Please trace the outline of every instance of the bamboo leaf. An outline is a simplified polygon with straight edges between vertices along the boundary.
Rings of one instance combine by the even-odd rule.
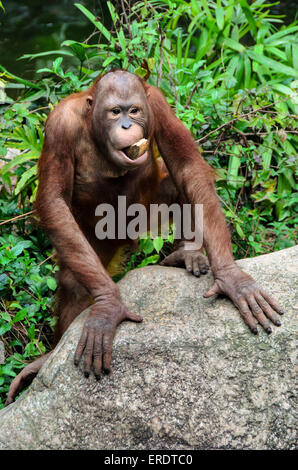
[[[30,154],[30,156],[27,152],[26,154],[18,156],[17,156],[12,160],[4,165],[0,170],[0,174],[3,176],[9,172],[9,170],[15,166],[23,164],[23,163],[32,160],[36,159],[35,160],[39,158],[39,154]]]
[[[239,42],[232,40],[234,39],[229,38],[225,38],[223,42],[223,45],[228,47],[238,52],[242,53],[245,51],[245,47],[241,44]]]
[[[110,57],[106,57],[108,58],[104,61],[102,66],[105,67],[106,67],[115,60],[118,59],[114,56],[108,56]]]
[[[249,88],[250,87],[251,77],[251,63],[249,58],[246,53],[245,55],[244,53],[244,84],[245,88]]]
[[[271,35],[267,38],[265,39],[264,43],[267,44],[271,43],[284,36],[294,33],[298,31],[298,26],[296,26],[292,27],[286,28],[276,33]]]
[[[102,23],[98,20],[96,18],[89,10],[82,5],[77,3],[75,3],[75,6],[90,20],[103,35],[107,40],[111,42],[112,40],[112,36]]]
[[[213,23],[214,19],[212,15],[208,5],[208,1],[206,0],[201,0],[201,3],[206,13],[208,20],[212,21]]]
[[[16,195],[19,194],[26,185],[26,184],[32,177],[37,175],[37,165],[35,165],[31,167],[31,168],[24,172],[15,189],[15,193]]]
[[[215,9],[216,17],[216,19],[218,27],[221,32],[222,29],[223,31],[225,18],[224,13],[224,8],[222,7]]]
[[[54,55],[62,55],[69,56],[73,57],[73,54],[69,51],[59,49],[61,50],[55,50],[49,51],[33,54],[25,54],[18,58],[18,60],[27,59],[31,60],[36,58],[45,56]],[[62,46],[65,44],[63,43],[60,45]],[[69,41],[64,41],[67,42],[71,42]]]
[[[270,69],[272,69],[277,73],[279,72],[284,74],[285,75],[293,77],[298,78],[298,70],[296,70],[292,68],[265,56],[257,53],[248,49],[247,53],[251,59],[252,59],[258,63],[267,67]]]
[[[246,0],[239,0],[239,3],[243,12],[245,15],[248,22],[253,35],[256,36],[257,30],[257,28],[255,20],[252,12]]]
[[[119,17],[113,4],[109,1],[108,0],[107,4],[113,23],[113,24],[117,24],[116,23],[119,19]]]
[[[25,80],[7,71],[4,67],[0,65],[0,72],[2,72],[6,78],[12,79],[19,83],[20,83],[28,87],[33,88],[40,90],[42,87],[31,82],[27,80]]]

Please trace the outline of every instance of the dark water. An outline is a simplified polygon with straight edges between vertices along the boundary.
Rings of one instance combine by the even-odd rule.
[[[25,53],[35,53],[58,49],[64,40],[70,39],[82,42],[94,31],[94,27],[86,17],[75,7],[73,3],[81,3],[96,15],[108,28],[110,18],[106,2],[101,0],[1,0],[5,8],[5,13],[0,9],[0,63],[11,72],[24,78],[32,79],[37,69],[51,65],[53,60],[57,56],[51,56],[30,61],[26,60],[16,60]],[[280,5],[271,7],[273,13],[286,15],[285,22],[289,23],[294,20],[297,10],[297,2],[293,0],[284,0]],[[114,4],[119,2],[115,0]]]
[[[52,55],[47,57],[35,59],[31,61],[26,60],[16,60],[25,53],[36,53],[59,49],[62,42],[67,39],[76,40],[82,42],[96,29],[89,20],[75,7],[74,3],[80,3],[106,23],[109,19],[109,15],[105,1],[97,0],[29,0],[24,1],[2,0],[6,12],[0,11],[0,64],[16,75],[29,79],[34,76],[35,70],[47,66],[51,66],[52,62],[56,56]]]

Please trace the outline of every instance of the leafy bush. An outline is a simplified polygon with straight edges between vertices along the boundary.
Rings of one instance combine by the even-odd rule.
[[[43,55],[58,55],[52,67],[37,70],[43,76],[32,83],[14,76],[1,67],[3,83],[9,80],[17,82],[24,91],[17,102],[8,103],[1,112],[5,128],[0,133],[0,153],[5,157],[6,147],[16,147],[22,153],[3,166],[1,173],[6,182],[17,174],[17,184],[14,190],[14,195],[24,192],[33,201],[36,189],[36,163],[42,144],[42,129],[45,118],[44,110],[49,110],[64,96],[87,87],[98,74],[98,70],[103,72],[112,67],[125,68],[146,78],[152,83],[161,87],[180,119],[192,130],[205,157],[218,171],[218,191],[223,203],[224,210],[233,232],[235,257],[250,256],[294,244],[295,162],[297,152],[298,62],[297,24],[283,26],[281,17],[271,14],[263,0],[258,0],[249,5],[245,0],[207,1],[188,1],[152,0],[137,3],[130,12],[117,11],[111,2],[107,2],[113,24],[113,30],[108,31],[100,20],[82,5],[75,5],[90,20],[99,36],[98,43],[63,41],[60,50],[34,54],[26,54],[23,58],[32,60]],[[73,66],[65,71],[63,67],[63,56],[73,57]]]
[[[113,27],[108,31],[99,18],[80,4],[75,5],[94,27],[94,32],[86,42],[63,41],[60,50],[24,55],[23,60],[33,60],[42,56],[54,56],[53,66],[37,70],[36,79],[31,82],[15,76],[0,65],[0,99],[3,104],[0,109],[0,158],[3,162],[0,171],[3,182],[0,198],[1,220],[7,220],[31,211],[36,191],[36,164],[43,142],[43,126],[48,113],[63,96],[87,88],[97,75],[113,68],[124,68],[145,78],[152,84],[160,87],[178,116],[192,132],[204,157],[218,171],[217,187],[226,217],[233,233],[233,250],[236,257],[254,256],[295,244],[296,202],[295,171],[297,154],[298,60],[297,23],[285,27],[281,16],[272,15],[264,0],[257,0],[250,4],[245,0],[192,1],[153,0],[136,3],[131,10],[124,12],[107,1]],[[0,328],[10,355],[0,370],[1,392],[5,391],[12,376],[23,367],[23,362],[44,351],[47,346],[45,334],[52,324],[49,318],[51,293],[55,286],[52,275],[56,268],[51,262],[43,262],[49,255],[49,242],[28,225],[26,218],[20,217],[14,225],[6,224],[1,241],[2,272]],[[153,241],[141,241],[139,252],[132,256],[127,269],[158,261],[164,242],[160,239]],[[10,86],[19,87],[19,97],[13,101],[7,94]],[[71,59],[71,65],[64,67],[63,58]]]
[[[34,235],[24,238],[18,235],[5,233],[0,238],[0,333],[8,356],[4,364],[0,366],[0,408],[3,403],[11,381],[24,366],[35,357],[46,352],[49,347],[55,319],[52,315],[51,301],[52,295],[56,288],[56,282],[52,275],[57,268],[45,260],[40,253],[41,241]]]

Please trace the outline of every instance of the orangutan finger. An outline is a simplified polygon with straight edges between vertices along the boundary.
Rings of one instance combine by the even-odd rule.
[[[264,314],[262,310],[256,301],[254,297],[254,295],[250,295],[247,299],[250,308],[254,316],[269,335],[272,331],[268,320]]]
[[[266,292],[262,290],[260,290],[260,292],[263,297],[269,304],[273,309],[281,315],[282,315],[285,313],[283,309],[281,307],[278,302],[274,299]]]
[[[114,335],[116,333],[112,332],[114,333],[109,333],[104,335],[103,342],[103,369],[105,373],[109,373],[111,370],[112,351],[112,347]]]
[[[258,334],[257,325],[257,323],[252,314],[250,310],[246,301],[245,301],[243,297],[242,299],[238,300],[237,305],[241,315],[244,321],[248,326],[252,332],[254,334]]]
[[[74,359],[74,363],[77,367],[79,363],[82,355],[85,348],[86,343],[87,339],[87,329],[84,328],[76,349]]]
[[[103,354],[102,345],[102,335],[96,335],[95,337],[93,351],[93,362],[94,374],[97,380],[99,380],[101,375],[102,369],[102,352]]]
[[[94,334],[89,332],[84,351],[84,366],[83,368],[85,377],[89,377],[91,368],[93,353],[94,338]]]
[[[195,258],[193,260],[193,273],[196,277],[200,277],[200,271],[199,260]]]
[[[255,297],[259,305],[268,318],[277,326],[279,326],[282,324],[281,323],[278,316],[267,302],[262,296],[261,294],[256,294]]]
[[[186,254],[185,257],[185,265],[186,269],[188,272],[192,272],[193,270],[193,260],[191,254]]]

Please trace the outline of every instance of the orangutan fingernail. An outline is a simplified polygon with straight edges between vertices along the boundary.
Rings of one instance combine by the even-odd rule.
[[[200,272],[198,271],[196,271],[195,274],[195,276],[199,277],[200,276]]]
[[[266,330],[267,334],[271,334],[272,332],[271,328],[270,327],[266,328]]]
[[[84,371],[84,375],[87,379],[89,376],[89,372],[88,371]]]
[[[278,320],[276,320],[275,325],[277,326],[281,326],[281,322]]]
[[[253,328],[252,331],[253,334],[256,335],[258,334],[258,332],[257,328]]]

